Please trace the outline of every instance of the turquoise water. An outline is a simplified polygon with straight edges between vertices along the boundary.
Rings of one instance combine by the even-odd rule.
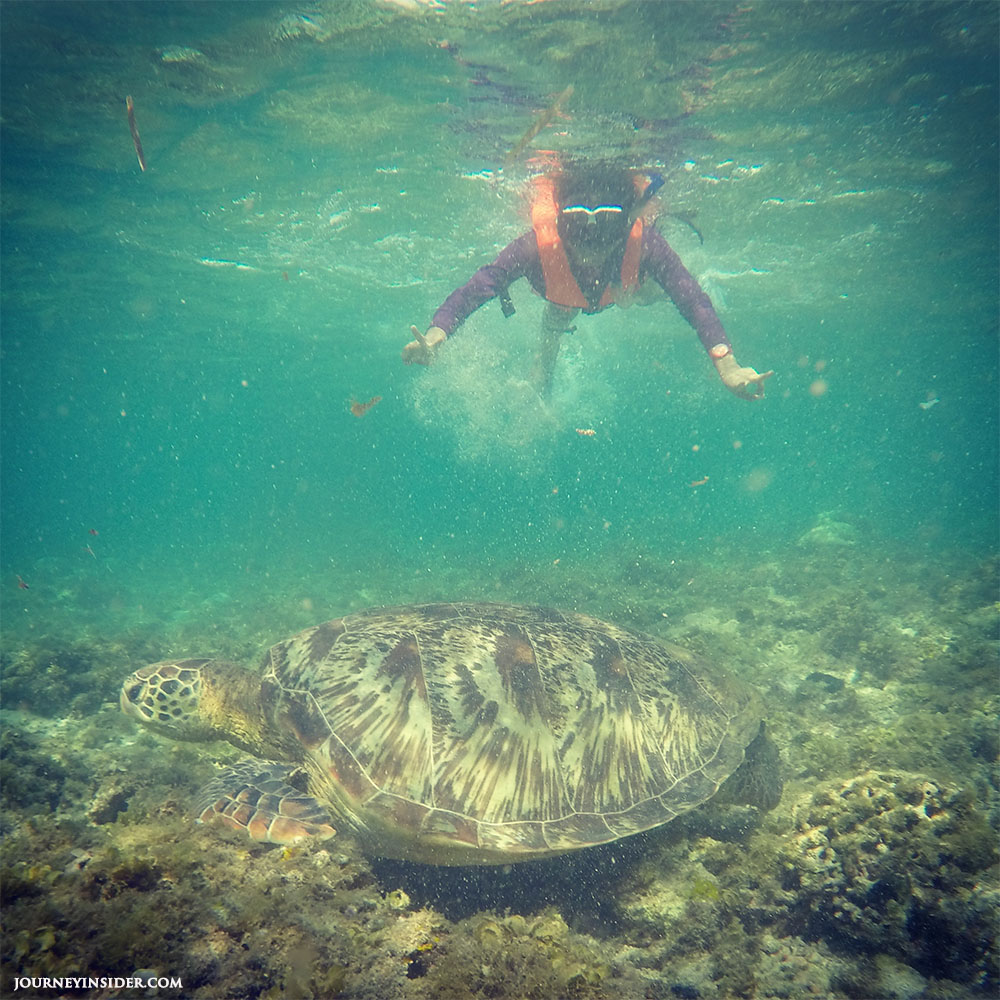
[[[841,525],[875,562],[970,573],[997,553],[997,5],[986,3],[457,3],[343,2],[298,9],[271,3],[4,3],[2,17],[2,532],[0,575],[5,645],[124,642],[130,655],[252,653],[303,625],[366,605],[449,599],[489,599],[569,605],[643,626],[697,570],[715,573],[715,592],[734,569],[799,559],[821,570],[827,551],[804,555],[800,541],[818,526]],[[744,402],[724,390],[691,329],[668,302],[582,318],[562,348],[551,401],[541,402],[525,381],[542,305],[523,282],[514,287],[515,318],[489,303],[469,320],[430,369],[400,363],[411,323],[423,329],[446,296],[525,228],[530,153],[619,157],[665,174],[664,209],[692,216],[702,236],[665,211],[659,227],[713,299],[741,362],[775,372],[763,401]],[[570,83],[574,95],[507,172],[499,164],[540,112]],[[131,95],[148,169],[139,170],[125,113]],[[382,397],[361,419],[349,405]]]
[[[333,563],[388,565],[407,575],[445,561],[542,561],[624,544],[691,550],[710,535],[768,548],[798,534],[822,511],[843,510],[876,524],[887,542],[991,547],[996,533],[996,224],[993,11],[988,5],[870,8],[770,6],[721,29],[725,5],[556,5],[519,10],[457,4],[409,18],[382,7],[344,5],[360,25],[339,35],[336,5],[326,11],[326,42],[305,35],[269,41],[285,8],[187,5],[9,4],[4,64],[4,580],[18,573],[37,591],[81,575],[170,607],[172,582],[195,574],[206,591],[275,586],[271,574],[324,575]],[[720,387],[690,330],[669,304],[588,318],[565,350],[551,411],[538,415],[522,384],[539,305],[525,287],[515,287],[516,319],[505,322],[494,303],[472,318],[437,371],[406,368],[397,360],[412,322],[422,327],[446,295],[524,227],[520,174],[495,186],[482,179],[565,82],[576,84],[562,136],[539,136],[592,151],[594,116],[666,114],[686,86],[701,105],[692,115],[636,133],[637,161],[669,170],[668,203],[695,211],[704,246],[685,225],[666,220],[665,234],[714,297],[741,361],[775,371],[765,403],[746,405]],[[150,169],[138,171],[122,99],[130,92]],[[350,397],[384,399],[360,421],[347,412]],[[168,45],[198,49],[198,61],[164,61]],[[620,95],[615,65],[623,59],[637,76]],[[549,35],[564,42],[559,54],[536,60]],[[205,259],[241,262],[246,268],[206,266]]]

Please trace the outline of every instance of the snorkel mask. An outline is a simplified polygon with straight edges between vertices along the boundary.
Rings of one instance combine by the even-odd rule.
[[[634,176],[627,172],[622,175],[622,183],[617,184],[619,198],[609,197],[613,186],[607,183],[594,185],[595,190],[585,191],[583,186],[569,185],[568,195],[558,217],[559,232],[563,239],[573,245],[584,246],[611,245],[624,242],[633,224],[655,193],[664,183],[662,176],[655,174],[650,175],[650,181],[640,195],[636,196]]]
[[[597,204],[591,205],[580,202],[566,205],[560,210],[558,223],[560,234],[565,241],[573,245],[592,245],[621,242],[628,234],[628,214],[621,204]]]

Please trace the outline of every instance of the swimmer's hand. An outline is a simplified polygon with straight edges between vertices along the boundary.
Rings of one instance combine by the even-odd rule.
[[[774,371],[770,370],[764,373],[759,373],[751,367],[740,366],[732,354],[729,353],[720,358],[713,358],[713,362],[720,377],[727,388],[734,394],[742,398],[751,400],[762,398],[765,393],[764,381],[774,375]]]
[[[411,332],[415,339],[404,347],[402,354],[402,360],[407,364],[419,364],[426,365],[430,364],[439,345],[445,341],[447,335],[443,329],[432,325],[425,334],[421,334],[417,326],[411,326]]]

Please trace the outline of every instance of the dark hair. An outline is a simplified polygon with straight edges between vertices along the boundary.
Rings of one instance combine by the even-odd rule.
[[[633,171],[619,166],[597,163],[569,165],[554,177],[559,212],[558,223],[560,236],[569,243],[594,243],[613,244],[622,243],[627,239],[631,226],[630,213],[637,200]],[[565,216],[561,209],[576,205],[591,207],[614,205],[622,206],[622,213],[601,213],[595,217],[584,214],[577,216]]]
[[[626,214],[630,212],[637,198],[633,171],[622,167],[599,163],[568,166],[555,177],[558,202],[560,207],[570,204],[584,204],[592,206],[599,204],[617,204],[622,206]]]

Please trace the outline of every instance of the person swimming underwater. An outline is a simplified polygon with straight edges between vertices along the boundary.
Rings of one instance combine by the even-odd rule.
[[[772,371],[761,373],[736,361],[732,347],[711,301],[655,226],[643,218],[643,210],[662,181],[618,167],[600,164],[575,166],[533,179],[532,228],[504,248],[493,262],[479,269],[466,284],[451,293],[434,314],[429,329],[422,335],[416,325],[410,328],[415,339],[403,348],[404,363],[429,364],[446,339],[478,308],[498,296],[506,316],[513,312],[508,290],[513,282],[525,276],[535,291],[546,299],[539,342],[532,366],[531,382],[543,397],[550,393],[561,337],[579,313],[593,314],[615,305],[648,304],[662,297],[649,278],[670,298],[697,333],[726,388],[743,399],[761,398]]]

